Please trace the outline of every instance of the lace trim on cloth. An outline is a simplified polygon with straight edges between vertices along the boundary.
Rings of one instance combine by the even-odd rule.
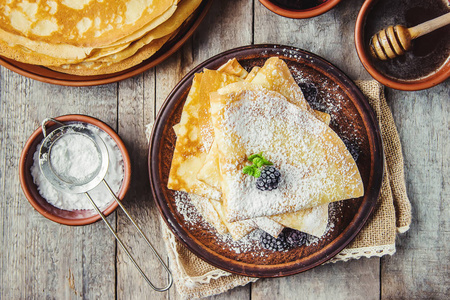
[[[395,243],[390,245],[384,245],[368,247],[364,247],[355,249],[344,249],[334,257],[325,263],[335,263],[341,261],[347,261],[351,259],[359,259],[363,257],[369,258],[372,257],[381,257],[385,255],[393,255],[396,251]]]
[[[410,227],[408,224],[407,226],[399,227],[397,227],[397,232],[400,233],[404,233],[410,229]]]
[[[182,284],[188,288],[194,288],[203,284],[209,284],[212,280],[216,280],[223,277],[227,277],[234,274],[218,269],[205,273],[200,276],[189,276],[183,266],[177,250],[177,241],[173,233],[167,228],[162,220],[161,220],[163,235],[166,242],[170,263],[175,264],[172,269],[175,273],[174,278],[177,283],[177,285]],[[364,247],[355,249],[344,249],[334,257],[325,263],[335,263],[341,261],[345,262],[351,259],[359,259],[363,257],[367,258],[374,257],[381,257],[385,255],[393,255],[396,251],[395,243],[390,245],[384,245],[368,247]],[[258,278],[250,278],[249,282],[256,282]],[[248,282],[241,284],[245,286]],[[210,295],[202,295],[201,297]],[[233,285],[231,288],[236,286]],[[227,290],[228,288],[223,289]]]

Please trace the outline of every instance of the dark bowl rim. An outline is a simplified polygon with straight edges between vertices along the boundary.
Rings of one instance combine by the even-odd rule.
[[[342,0],[328,0],[323,3],[308,9],[291,9],[285,8],[275,4],[273,1],[267,0],[258,0],[261,4],[274,13],[284,17],[295,19],[303,19],[310,18],[318,16],[327,12],[336,6]]]
[[[339,69],[324,59],[312,53],[295,47],[269,44],[262,44],[239,47],[229,50],[219,54],[201,63],[184,76],[171,92],[163,103],[153,126],[152,132],[149,145],[148,160],[149,179],[153,197],[162,218],[178,240],[191,251],[206,262],[220,269],[233,273],[246,276],[262,278],[280,277],[292,275],[308,270],[321,264],[335,256],[351,242],[360,231],[371,215],[376,205],[377,200],[381,190],[381,185],[384,172],[384,155],[381,137],[381,132],[375,115],[366,98],[353,82]],[[223,262],[211,253],[205,251],[191,238],[182,234],[185,230],[177,222],[171,211],[168,207],[164,197],[157,187],[155,179],[158,175],[159,170],[157,167],[157,137],[162,137],[161,130],[159,128],[162,124],[161,119],[167,108],[171,102],[177,99],[175,96],[185,84],[191,84],[192,76],[205,67],[213,66],[218,67],[222,58],[238,53],[255,51],[253,49],[259,49],[262,51],[269,49],[289,49],[303,52],[312,58],[321,60],[340,75],[343,82],[350,83],[355,87],[354,91],[360,99],[365,99],[361,102],[363,111],[364,110],[373,129],[372,140],[369,133],[369,141],[373,149],[374,163],[379,168],[374,168],[370,178],[377,178],[377,180],[368,181],[373,184],[364,197],[367,197],[366,206],[358,208],[358,213],[360,217],[358,226],[351,231],[347,229],[336,238],[344,242],[333,250],[327,253],[323,259],[319,260],[305,268],[293,269],[286,271],[277,270],[269,272],[253,271],[249,269],[250,264],[242,264],[237,269],[235,264],[231,267],[226,264],[226,258]],[[349,226],[356,221],[353,219]]]
[[[34,151],[30,151],[33,144],[37,139],[42,139],[42,128],[40,125],[27,140],[21,154],[19,162],[19,176],[21,188],[30,204],[42,215],[48,219],[61,224],[74,226],[78,226],[91,224],[101,219],[101,216],[97,214],[87,218],[73,219],[66,218],[53,214],[49,212],[39,204],[33,195],[30,188],[27,183],[26,176],[29,174],[30,170],[26,169],[26,162],[29,155],[33,155]],[[118,198],[122,201],[129,189],[131,180],[131,163],[129,155],[124,143],[117,133],[108,125],[99,119],[90,116],[79,114],[70,114],[52,118],[61,122],[69,122],[74,121],[88,123],[97,127],[104,131],[111,136],[116,143],[120,150],[123,158],[124,168],[124,176],[121,188],[118,194]],[[117,208],[118,204],[115,200],[102,212],[106,217]],[[49,127],[50,127],[56,124],[53,122],[49,122]]]

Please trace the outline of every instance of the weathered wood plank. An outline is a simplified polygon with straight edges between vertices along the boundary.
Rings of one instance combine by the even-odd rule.
[[[152,198],[149,183],[147,163],[148,144],[145,134],[145,125],[153,121],[154,117],[155,89],[155,83],[154,68],[144,74],[126,80],[119,83],[118,99],[119,103],[119,133],[126,145],[132,161],[132,180],[129,192],[124,202],[128,211],[147,236],[162,258],[166,261],[166,251],[162,240],[159,219],[159,213]],[[132,224],[121,211],[118,211],[118,232],[131,250],[133,256],[155,286],[162,287],[167,284],[167,275],[158,261]],[[141,276],[123,251],[118,246],[117,261],[117,299],[164,299],[168,297],[167,293],[159,293],[152,290]]]
[[[288,277],[275,279],[263,279],[258,281],[252,285],[252,290],[251,299],[277,299],[281,300],[296,299],[356,299],[379,299],[379,273],[376,267],[379,263],[379,259],[364,259],[323,265],[303,273]]]
[[[0,204],[1,231],[0,242],[2,249],[0,272],[0,299],[50,298],[113,298],[115,293],[114,276],[108,276],[115,273],[115,259],[109,254],[115,250],[115,241],[111,239],[107,228],[101,223],[80,227],[70,227],[57,224],[41,216],[27,201],[20,188],[18,174],[18,164],[21,151],[27,139],[44,118],[71,113],[85,113],[104,120],[114,128],[116,121],[116,115],[108,113],[116,107],[115,85],[90,88],[68,88],[49,85],[25,78],[1,67],[0,74],[0,112],[1,116],[0,127],[1,136],[0,159],[0,191],[2,200]],[[115,223],[114,214],[109,220]]]
[[[450,138],[449,134],[450,124],[450,83],[447,79],[445,83],[431,89],[414,93],[389,90],[388,97],[393,113],[403,146],[407,190],[412,206],[413,215],[411,228],[406,234],[400,235],[397,239],[397,252],[394,256],[383,258],[381,270],[382,277],[382,299],[450,299],[450,247],[448,241],[450,237],[449,179],[450,175]]]
[[[364,1],[362,0],[350,0],[346,1],[342,1],[333,9],[320,16],[308,19],[291,19],[282,17],[273,13],[260,4],[259,2],[255,1],[255,9],[254,44],[269,43],[294,46],[316,54],[324,58],[342,70],[353,79],[367,79],[371,77],[365,70],[359,60],[355,48],[353,35],[355,23],[359,8]]]
[[[235,300],[246,300],[250,299],[250,284],[248,285],[234,288],[225,292],[224,293],[208,297],[201,298],[201,299],[208,300],[226,300],[230,299]],[[170,294],[170,298],[171,300],[180,299],[184,299],[178,294],[176,286],[175,286],[171,289]]]
[[[240,0],[233,0],[231,1],[215,1],[205,19],[200,26],[198,31],[194,35],[193,48],[194,54],[194,58],[197,64],[219,53],[233,48],[252,44],[253,38],[253,6],[252,1]]]
[[[237,287],[221,294],[209,297],[204,298],[206,299],[213,300],[225,300],[229,299],[238,300],[248,300],[250,299],[251,283],[245,286]]]

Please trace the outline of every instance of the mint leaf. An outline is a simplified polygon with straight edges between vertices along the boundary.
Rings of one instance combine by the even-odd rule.
[[[253,176],[254,170],[254,166],[245,166],[242,171],[245,174],[249,174],[247,175]]]
[[[262,152],[259,154],[254,154],[248,157],[248,160],[252,162],[254,162],[252,161],[256,158],[260,158],[263,159]]]
[[[255,164],[258,168],[259,168],[264,165],[272,165],[274,164],[263,157],[262,152],[258,154],[254,154],[248,157],[248,160]]]
[[[252,165],[246,166],[243,168],[242,172],[251,176],[255,176],[253,177],[258,178],[261,176],[261,171],[258,169],[265,165],[273,165],[273,163],[264,158],[261,151],[261,153],[257,154],[249,155],[248,160],[252,162]]]
[[[259,157],[255,157],[253,160],[253,163],[259,168],[264,165],[264,159]]]
[[[266,165],[273,165],[273,163],[269,161],[264,158],[263,159],[263,164]]]

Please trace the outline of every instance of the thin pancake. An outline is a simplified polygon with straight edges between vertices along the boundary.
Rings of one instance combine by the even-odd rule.
[[[224,64],[217,69],[217,71],[225,73],[236,76],[242,79],[246,79],[248,73],[239,63],[235,58],[229,60]]]
[[[214,227],[219,234],[224,234],[228,232],[227,227],[218,214],[213,205],[215,201],[211,201],[204,197],[198,195],[192,194],[188,194],[189,198],[196,208],[199,213],[203,216],[208,223]]]
[[[212,91],[215,91],[228,84],[242,80],[238,77],[218,72],[217,77],[213,77],[212,73],[205,71],[205,73],[195,75],[191,89],[185,103],[179,125],[180,127],[175,149],[168,181],[168,189],[185,191],[206,197],[210,199],[220,200],[221,196],[219,192],[212,190],[204,183],[197,179],[197,174],[202,166],[213,141],[213,136],[207,132],[208,128],[202,126],[205,114],[209,114],[209,104],[204,97]],[[205,116],[208,120],[210,116]]]
[[[276,222],[265,221],[266,217],[256,218],[260,221],[254,223],[257,227],[262,229],[275,237],[280,233],[280,226],[275,223],[278,223],[286,227],[292,228],[319,237],[325,233],[328,221],[328,204],[320,206],[288,213],[267,217]],[[221,179],[220,175],[218,149],[215,140],[205,160],[205,164],[198,173],[197,178],[219,191],[221,188]],[[322,121],[329,126],[330,116],[326,113],[321,114],[316,110],[317,115],[322,116]],[[227,224],[226,219],[222,220]],[[224,213],[220,213],[221,217]]]
[[[86,61],[111,62],[118,62],[133,55],[141,48],[154,40],[168,35],[176,31],[183,23],[196,9],[200,4],[202,0],[185,0],[181,2],[176,11],[169,19],[156,28],[147,33],[142,37],[132,43],[122,51],[108,55],[104,55],[100,52],[107,52],[108,48],[99,50],[99,53],[95,53],[95,57],[91,56],[86,59]]]
[[[199,168],[202,167],[204,159],[211,145],[213,137],[211,134],[213,129],[211,124],[205,125],[204,120],[210,121],[209,104],[208,98],[209,93],[229,83],[241,80],[240,78],[235,76],[216,71],[204,70],[204,73],[196,74],[193,81],[192,86],[184,106],[180,123],[174,126],[174,130],[177,136],[177,141],[172,162],[168,185],[170,189],[186,191],[192,193],[207,196],[199,198],[208,200],[210,204],[204,204],[203,207],[209,208],[213,207],[215,212],[207,211],[204,213],[209,215],[218,214],[219,218],[215,222],[221,221],[228,229],[233,239],[238,240],[256,228],[252,222],[247,221],[231,223],[225,222],[224,211],[220,202],[221,192],[212,188],[198,180],[196,176]],[[208,222],[215,227],[214,223]],[[189,136],[194,132],[194,136]]]
[[[322,236],[325,232],[328,221],[328,206],[325,205],[314,208],[303,210],[296,212],[282,214],[271,217],[272,221],[264,217],[257,218],[253,220],[256,226],[276,237],[280,232],[282,228],[281,224],[284,226],[298,230],[316,236]],[[219,191],[221,178],[220,176],[218,150],[215,140],[205,160],[205,164],[198,173],[197,178]],[[218,70],[226,70],[236,75],[241,74],[245,71],[235,59],[229,61]],[[328,125],[331,118],[329,114],[318,111],[314,111],[315,115],[323,122]],[[245,78],[245,82],[251,82],[261,68],[257,67],[253,67],[251,71]],[[296,104],[300,101],[291,98],[290,102]],[[279,80],[276,82],[285,82]],[[315,216],[311,219],[309,216]],[[277,90],[281,90],[279,87]]]
[[[326,231],[327,226],[328,222],[328,204],[324,204],[319,206],[311,208],[299,210],[299,211],[272,216],[269,218],[287,227],[295,229],[309,234],[314,236],[321,237]]]
[[[41,4],[24,1],[18,1],[4,4],[0,14],[0,27],[3,31],[35,41],[53,44],[58,44],[62,43],[79,47],[97,47],[111,44],[135,32],[154,21],[160,24],[166,20],[157,20],[167,11],[177,3],[173,0],[131,0],[125,1],[103,0],[101,2],[92,0],[76,1],[64,0],[60,2],[51,1]],[[4,36],[0,34],[0,39],[5,41]]]
[[[105,74],[109,74],[119,72],[128,69],[137,65],[143,61],[147,59],[156,53],[172,36],[170,35],[153,41],[149,44],[143,47],[136,53],[132,56],[116,63],[107,63],[85,62],[83,64],[85,67],[78,66],[78,68],[72,68],[69,66],[48,66],[48,68],[59,72],[76,75],[83,76],[89,76]]]
[[[234,241],[235,240],[239,240],[247,235],[251,232],[258,227],[258,226],[253,223],[252,220],[245,220],[231,223],[226,221],[225,211],[221,202],[220,201],[210,200],[210,202],[213,206],[218,214],[220,220],[227,228]]]
[[[202,0],[182,0],[178,6],[173,5],[167,11],[145,26],[132,34],[121,39],[115,43],[108,45],[104,45],[99,48],[87,47],[79,47],[63,43],[55,44],[31,40],[27,37],[11,34],[0,29],[0,37],[3,35],[7,43],[0,39],[0,54],[18,61],[46,66],[54,66],[58,71],[76,75],[96,75],[117,72],[138,63],[152,55],[161,47],[161,41],[168,40],[167,37],[177,30],[192,14],[200,4]],[[145,53],[138,50],[147,45]],[[127,60],[122,63],[119,63],[123,60]]]
[[[221,89],[211,97],[211,112],[219,153],[219,163],[222,180],[222,196],[230,222],[263,216],[267,216],[296,211],[340,200],[363,196],[363,185],[357,166],[341,139],[327,126],[310,113],[288,102],[284,96],[251,83],[238,82]],[[261,152],[280,169],[284,181],[277,189],[270,192],[259,191],[255,186],[255,178],[241,173],[248,156]]]

